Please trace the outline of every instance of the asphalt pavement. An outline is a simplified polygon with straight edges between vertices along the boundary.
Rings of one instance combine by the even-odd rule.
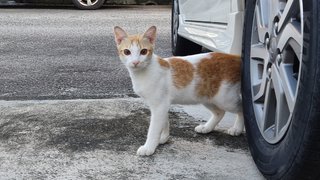
[[[7,100],[57,99],[86,99],[99,98],[130,97],[134,95],[128,73],[118,58],[113,35],[113,27],[117,25],[122,27],[131,33],[143,33],[149,26],[156,25],[158,29],[158,35],[156,51],[160,56],[166,57],[171,56],[170,45],[170,14],[167,6],[160,6],[156,8],[150,7],[141,8],[141,6],[112,6],[93,11],[81,11],[71,7],[51,8],[45,7],[28,7],[24,9],[16,8],[0,8],[0,15],[0,69],[1,73],[0,82],[0,99]]]
[[[0,163],[0,179],[140,179],[263,179],[253,162],[248,149],[245,133],[238,137],[232,137],[226,134],[226,130],[231,126],[235,116],[229,113],[215,131],[204,136],[194,132],[194,127],[200,123],[204,123],[211,114],[200,106],[189,106],[173,105],[170,110],[171,130],[169,143],[160,146],[152,157],[140,157],[136,155],[137,148],[145,142],[150,112],[143,102],[133,93],[129,76],[125,68],[118,59],[112,33],[113,26],[118,25],[132,33],[143,32],[151,25],[158,26],[158,36],[156,44],[156,53],[163,57],[171,56],[170,43],[170,21],[171,11],[169,6],[112,6],[93,11],[85,11],[77,10],[72,7],[0,7]]]
[[[29,101],[0,101],[0,179],[70,179],[74,180],[85,179],[101,179],[105,180],[122,179],[144,179],[148,180],[179,179],[193,179],[210,180],[214,179],[229,180],[256,180],[263,179],[254,164],[249,153],[245,136],[233,137],[227,134],[223,128],[219,128],[214,132],[207,135],[196,134],[194,127],[199,124],[201,119],[196,119],[184,112],[184,106],[172,106],[169,115],[171,123],[171,129],[169,142],[158,147],[154,155],[147,157],[140,157],[136,155],[136,150],[145,142],[150,112],[141,100],[137,98],[116,99],[82,100],[69,100]]]

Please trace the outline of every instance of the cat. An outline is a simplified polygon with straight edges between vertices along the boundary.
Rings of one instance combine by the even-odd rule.
[[[228,129],[228,134],[235,136],[240,135],[244,129],[244,123],[242,109],[242,102],[240,92],[240,71],[241,61],[239,56],[214,52],[200,54],[181,57],[162,58],[154,54],[154,49],[156,37],[156,26],[151,26],[143,35],[129,35],[121,28],[117,26],[114,29],[114,34],[120,60],[122,61],[128,70],[133,84],[133,89],[146,103],[150,107],[151,113],[151,118],[146,140],[145,144],[137,150],[137,155],[146,156],[151,155],[154,153],[158,145],[166,143],[169,137],[169,126],[168,113],[170,104],[202,104],[212,112],[212,117],[204,124],[198,125],[194,130],[198,133],[207,133],[211,132],[223,117],[226,111],[238,114],[234,126]]]

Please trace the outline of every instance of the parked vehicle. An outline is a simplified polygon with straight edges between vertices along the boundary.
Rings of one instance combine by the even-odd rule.
[[[215,51],[242,55],[242,96],[247,138],[251,153],[258,168],[267,179],[320,179],[320,173],[320,48],[320,0],[208,0],[204,1],[184,0],[173,0],[172,13],[172,51],[174,55],[187,55],[201,52],[202,47]]]
[[[127,5],[131,4],[135,4],[154,5],[158,5],[156,4],[162,5],[169,4],[170,0],[0,0],[0,3],[5,4],[3,3],[11,2],[20,3],[24,3],[51,4],[69,4],[73,3],[77,8],[85,10],[93,10],[101,8],[104,4],[127,4]],[[13,3],[8,3],[11,4]]]

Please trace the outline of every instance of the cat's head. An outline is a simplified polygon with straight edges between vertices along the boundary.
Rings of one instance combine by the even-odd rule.
[[[144,34],[140,35],[129,35],[121,28],[117,26],[114,29],[115,40],[117,45],[118,53],[121,60],[126,66],[128,68],[134,70],[139,70],[143,69],[149,65],[150,64],[153,53],[154,45],[156,37],[156,27],[154,26],[150,27]]]

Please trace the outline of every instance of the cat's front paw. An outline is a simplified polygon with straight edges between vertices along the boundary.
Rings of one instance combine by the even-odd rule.
[[[211,132],[213,129],[204,125],[197,125],[199,126],[195,127],[195,131],[198,133],[205,134]]]
[[[137,151],[137,155],[142,156],[147,156],[151,155],[155,152],[155,148],[152,148],[144,145],[140,147]]]
[[[232,136],[239,136],[242,132],[244,130],[240,129],[239,129],[232,127],[228,129],[228,134]]]

